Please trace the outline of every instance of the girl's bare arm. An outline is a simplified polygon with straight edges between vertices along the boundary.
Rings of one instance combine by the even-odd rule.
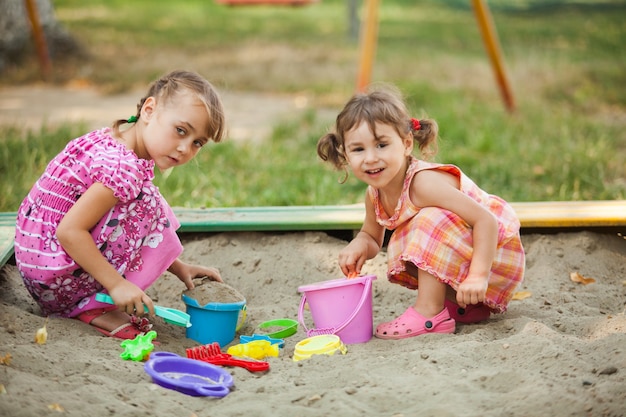
[[[467,304],[473,304],[483,301],[492,264],[496,253],[498,233],[498,225],[494,215],[475,201],[461,192],[458,179],[452,175],[428,169],[417,174],[414,179],[411,190],[411,196],[413,203],[419,207],[439,207],[453,212],[463,219],[472,229],[473,243],[473,254],[468,275],[462,286],[457,293],[457,300],[463,306]]]
[[[154,314],[153,302],[139,287],[123,278],[101,253],[89,232],[100,220],[118,201],[112,190],[99,183],[95,183],[83,194],[66,214],[58,226],[57,231],[57,238],[62,246],[71,258],[82,268],[97,280],[106,289],[119,307],[130,314],[144,314],[144,308],[145,303],[152,314]]]

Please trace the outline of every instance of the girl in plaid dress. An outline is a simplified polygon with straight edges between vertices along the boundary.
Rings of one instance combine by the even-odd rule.
[[[512,207],[502,199],[483,191],[456,166],[427,162],[412,156],[415,145],[423,157],[431,156],[436,150],[438,127],[433,119],[418,120],[410,117],[400,94],[393,87],[355,94],[336,118],[335,132],[327,134],[319,140],[317,148],[319,157],[341,171],[350,169],[356,177],[368,185],[365,204],[366,212],[364,223],[358,234],[339,254],[339,265],[347,277],[358,276],[366,260],[375,257],[382,246],[386,228],[394,231],[388,243],[388,280],[411,289],[418,289],[415,303],[394,320],[378,325],[375,336],[385,339],[400,339],[428,333],[454,333],[456,322],[473,323],[488,319],[491,313],[502,313],[506,310],[516,288],[523,279],[525,258],[519,232],[520,224]]]
[[[178,258],[183,249],[175,232],[179,225],[171,209],[153,182],[155,166],[163,170],[189,162],[210,141],[220,142],[224,134],[224,116],[221,102],[212,85],[196,73],[175,70],[153,83],[145,97],[140,101],[136,115],[73,140],[49,164],[20,206],[16,220],[15,255],[17,266],[27,288],[46,316],[73,317],[92,325],[103,334],[129,340],[150,329],[144,306],[154,315],[153,302],[144,291],[167,269],[177,276],[189,289],[193,288],[192,278],[207,276],[221,282],[220,272],[215,268],[188,264]],[[117,306],[112,306],[95,301],[94,294],[105,290],[110,294]]]

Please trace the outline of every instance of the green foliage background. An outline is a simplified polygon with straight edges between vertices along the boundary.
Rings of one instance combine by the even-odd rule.
[[[373,80],[394,83],[402,89],[415,116],[437,119],[441,136],[436,160],[457,164],[484,189],[512,201],[625,199],[626,195],[626,29],[626,3],[622,1],[489,1],[517,108],[511,115],[504,107],[469,1],[386,0],[380,4],[380,26]],[[325,0],[307,7],[228,7],[202,0],[175,2],[162,0],[104,1],[56,0],[54,4],[58,20],[92,53],[88,59],[55,60],[53,82],[60,84],[79,81],[111,94],[145,86],[157,76],[174,68],[189,68],[200,72],[221,89],[305,97],[317,109],[336,113],[354,91],[359,55],[358,39],[351,35],[348,1]],[[193,163],[157,177],[157,183],[172,205],[190,207],[266,206],[346,204],[362,202],[364,186],[351,178],[343,185],[337,182],[343,176],[319,162],[315,150],[317,139],[329,129],[330,124],[314,110],[275,126],[271,138],[263,143],[237,143],[230,141],[205,148]],[[14,211],[49,160],[71,139],[85,132],[82,125],[29,131],[19,126],[0,126],[0,211]],[[34,57],[2,74],[0,85],[33,84],[38,80],[38,66]]]

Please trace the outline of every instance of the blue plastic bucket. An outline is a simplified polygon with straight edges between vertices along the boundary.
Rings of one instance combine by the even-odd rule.
[[[186,329],[186,337],[196,341],[202,344],[210,344],[216,342],[222,347],[229,344],[234,338],[236,333],[245,321],[246,315],[246,300],[232,303],[220,303],[214,302],[201,306],[196,299],[191,298],[183,294],[182,299],[186,306],[186,312],[189,313],[191,326]],[[239,321],[239,312],[243,312],[241,321]]]

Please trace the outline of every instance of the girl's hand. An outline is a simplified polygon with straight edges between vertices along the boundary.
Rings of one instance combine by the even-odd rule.
[[[110,295],[120,310],[130,315],[134,315],[141,316],[148,313],[153,316],[155,316],[154,305],[150,297],[145,294],[140,288],[131,282],[126,280],[122,280],[111,288],[107,288]],[[145,306],[148,308],[146,312]]]
[[[349,278],[358,277],[364,264],[367,259],[368,249],[368,244],[361,239],[354,239],[350,244],[340,251],[338,259],[340,268],[345,276]]]
[[[484,301],[486,292],[488,285],[488,276],[470,275],[458,286],[456,297],[457,303],[460,307],[465,308],[471,304],[477,304]]]
[[[212,267],[204,267],[206,266],[188,264],[177,259],[170,267],[168,270],[177,276],[186,286],[190,290],[194,288],[193,279],[207,277],[214,281],[223,282],[219,270]]]

